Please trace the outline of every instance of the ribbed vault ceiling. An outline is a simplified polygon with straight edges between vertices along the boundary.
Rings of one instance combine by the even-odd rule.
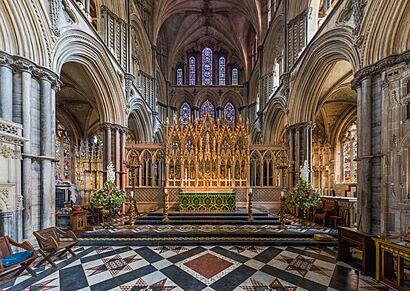
[[[160,0],[156,3],[154,15],[155,22],[154,29],[154,36],[163,38],[168,47],[168,55],[170,62],[174,61],[181,52],[188,47],[195,45],[201,45],[204,43],[217,44],[238,57],[246,70],[246,57],[248,54],[248,44],[258,36],[260,32],[260,7],[259,0]]]

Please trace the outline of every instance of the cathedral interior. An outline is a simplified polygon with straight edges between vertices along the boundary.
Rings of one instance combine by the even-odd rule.
[[[0,237],[0,290],[410,290],[410,2],[406,0],[14,0],[1,0],[0,5]],[[69,246],[61,237],[65,235],[75,241]]]

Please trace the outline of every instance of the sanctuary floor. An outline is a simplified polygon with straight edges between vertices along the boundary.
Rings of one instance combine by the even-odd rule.
[[[85,246],[75,249],[76,257],[69,256],[58,261],[58,270],[46,265],[35,270],[38,275],[34,278],[27,274],[5,282],[0,282],[0,290],[125,290],[244,290],[248,291],[265,290],[350,290],[390,290],[383,285],[376,283],[372,278],[363,276],[352,266],[342,263],[336,263],[334,247],[248,246],[106,246]]]

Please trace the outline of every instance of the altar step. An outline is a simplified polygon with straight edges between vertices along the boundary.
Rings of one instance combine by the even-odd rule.
[[[248,214],[245,212],[222,213],[178,212],[170,212],[168,215],[169,220],[166,224],[177,225],[189,224],[192,225],[201,225],[205,224],[210,225],[250,225],[248,224],[257,225],[280,225],[279,217],[266,213],[254,213],[253,216],[254,222],[248,222]],[[136,219],[136,225],[153,225],[164,224],[162,212],[153,212]]]

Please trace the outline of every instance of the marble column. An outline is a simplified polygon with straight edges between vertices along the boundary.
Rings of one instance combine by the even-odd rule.
[[[120,135],[121,153],[121,161],[120,165],[121,179],[121,187],[124,191],[126,184],[126,169],[125,165],[126,159],[126,141],[127,129],[123,127],[120,131]]]
[[[358,205],[360,210],[359,219],[359,230],[360,230],[366,233],[371,233],[372,203],[372,186],[371,184],[372,172],[372,104],[371,91],[372,81],[370,77],[367,77],[361,81],[361,87],[358,91],[358,123],[359,135],[358,139],[359,145],[359,158],[360,162],[359,169],[358,198]]]
[[[41,228],[49,227],[54,225],[55,199],[53,199],[52,178],[54,174],[52,171],[52,111],[51,107],[52,101],[52,80],[49,74],[41,72],[40,81],[40,129],[41,127],[40,135],[41,139],[40,154],[41,155],[40,172],[41,206]]]
[[[103,163],[104,167],[104,171],[108,170],[107,169],[107,167],[112,161],[112,149],[111,145],[112,139],[112,133],[111,131],[112,125],[108,123],[104,123],[106,124],[103,124],[104,138],[104,159]],[[105,178],[106,178],[106,173],[104,174]]]
[[[115,125],[114,128],[114,136],[115,154],[114,152],[115,158],[115,166],[116,178],[116,182],[117,186],[121,186],[121,160],[121,145],[120,134],[121,126],[117,125]]]
[[[21,67],[22,107],[22,114],[23,136],[26,140],[23,144],[23,150],[22,157],[23,155],[22,168],[22,186],[23,204],[24,208],[23,213],[23,233],[24,239],[31,239],[33,230],[32,225],[33,224],[32,217],[32,162],[31,139],[31,89],[32,73],[30,67]]]
[[[85,0],[85,14],[86,12],[89,16],[90,14],[90,0]]]
[[[192,106],[192,114],[191,112],[193,120],[198,120],[199,118],[199,108],[194,106],[193,108]]]
[[[10,61],[6,57],[0,59],[0,118],[2,118],[9,121],[13,121],[12,117],[13,107],[13,71],[10,65]]]
[[[292,163],[291,178],[292,186],[296,184],[299,178],[300,174],[300,167],[304,165],[305,159],[308,163],[309,169],[310,169],[309,180],[311,183],[312,177],[312,131],[314,127],[314,123],[310,122],[305,122],[290,126],[288,130],[289,131],[290,153],[290,159]]]
[[[263,74],[264,76],[263,65],[263,46],[259,46],[258,48],[259,64],[259,70],[261,78],[260,76],[259,80],[259,111],[262,112],[266,104],[266,93],[264,92],[264,88],[262,78]]]

